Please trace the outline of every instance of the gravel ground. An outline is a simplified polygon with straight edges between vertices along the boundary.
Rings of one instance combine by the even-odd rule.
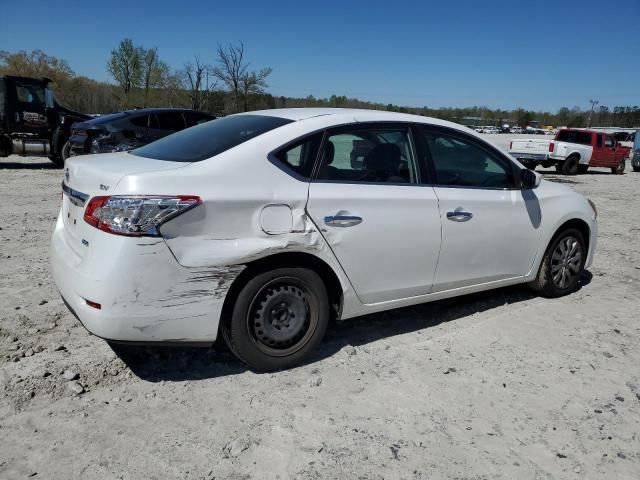
[[[576,293],[555,301],[536,297],[524,287],[509,288],[365,317],[332,327],[320,351],[305,366],[275,374],[252,374],[226,352],[199,348],[113,348],[91,335],[67,312],[53,286],[48,263],[49,234],[60,203],[61,172],[45,160],[11,157],[0,162],[0,413],[0,478],[183,479],[329,479],[333,478],[420,479],[454,478],[461,479],[640,478],[640,326],[638,322],[640,273],[639,174],[612,175],[604,170],[569,178],[543,171],[549,180],[565,182],[597,202],[601,235],[595,261]],[[493,136],[504,147],[512,135]]]

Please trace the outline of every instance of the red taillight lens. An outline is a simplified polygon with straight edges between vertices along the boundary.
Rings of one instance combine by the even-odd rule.
[[[101,310],[101,304],[88,300],[85,299],[87,306],[100,310]]]
[[[101,196],[93,197],[89,202],[85,210],[84,219],[87,223],[103,231],[114,234],[130,236],[159,236],[158,227],[163,223],[177,216],[202,203],[200,197],[189,195],[179,196]]]
[[[549,147],[548,149],[551,154],[554,150],[554,142],[550,142]]]

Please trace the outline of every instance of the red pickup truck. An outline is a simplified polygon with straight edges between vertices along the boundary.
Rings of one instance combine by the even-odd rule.
[[[626,160],[630,154],[630,148],[618,144],[613,135],[602,132],[582,129],[560,129],[554,140],[550,142],[549,147],[548,160],[556,163],[556,167],[559,172],[570,175],[586,172],[589,167],[601,167],[610,168],[613,174],[620,174],[624,172]]]

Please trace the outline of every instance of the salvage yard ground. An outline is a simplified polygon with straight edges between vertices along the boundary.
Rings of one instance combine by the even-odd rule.
[[[549,478],[640,479],[640,237],[640,174],[610,175],[606,169],[574,177],[558,176],[546,169],[545,178],[567,184],[594,200],[599,210],[600,235],[595,261],[576,293],[554,301],[537,297],[524,287],[509,288],[365,317],[332,327],[320,351],[303,367],[275,374],[253,374],[225,352],[193,348],[113,348],[87,332],[66,310],[53,285],[48,263],[49,234],[60,204],[61,171],[45,160],[10,157],[0,165],[0,478],[62,479],[250,479],[397,479],[545,479]],[[490,136],[504,148],[513,135]]]

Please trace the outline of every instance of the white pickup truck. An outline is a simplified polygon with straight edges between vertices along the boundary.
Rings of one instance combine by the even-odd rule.
[[[612,173],[620,174],[624,172],[626,159],[629,155],[631,148],[618,144],[612,135],[585,129],[564,129],[559,130],[553,141],[532,139],[512,140],[510,144],[509,153],[528,168],[533,169],[539,164],[546,168],[555,164],[558,172],[567,175],[573,175],[586,172],[589,167],[602,167],[611,169]]]
[[[556,162],[548,160],[550,140],[546,139],[528,139],[514,139],[509,142],[509,153],[526,167],[533,170],[539,164],[546,168],[551,166]]]

